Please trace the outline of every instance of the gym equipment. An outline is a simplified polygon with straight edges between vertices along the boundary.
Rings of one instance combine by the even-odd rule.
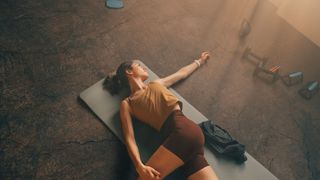
[[[261,61],[261,62],[258,63],[255,70],[253,74],[256,75],[258,74],[261,69],[263,69],[266,63]]]
[[[105,3],[106,3],[106,7],[114,9],[119,9],[123,7],[124,5],[123,6],[123,1],[121,0],[106,0]]]
[[[280,68],[280,66],[278,65],[274,66],[269,69],[266,69],[265,66],[266,63],[262,62],[259,62],[256,67],[254,71],[253,76],[257,76],[265,80],[270,83],[272,83],[278,80],[280,76],[279,74]],[[271,76],[271,80],[270,78]]]
[[[118,95],[112,96],[107,91],[103,90],[103,78],[92,86],[83,91],[80,95],[80,97],[96,115],[98,116],[119,139],[123,143],[124,143],[119,112],[120,103],[127,95],[124,90]],[[219,157],[212,153],[212,151],[205,146],[204,151],[204,155],[208,162],[213,168],[220,179],[231,180],[256,179],[263,179],[274,180],[278,179],[262,165],[246,152],[247,160],[246,162],[240,165],[237,164],[232,161]],[[133,119],[133,124],[136,142],[140,152],[141,160],[145,163],[160,145],[160,136],[156,131],[137,120]],[[183,104],[183,114],[198,124],[203,121],[209,120],[189,103],[172,88],[168,88]],[[175,180],[186,179],[179,168],[165,178],[167,180]],[[150,77],[144,82],[146,83],[159,78],[156,74],[151,71],[147,66],[140,61],[137,62],[146,67]],[[134,166],[131,171],[135,172]]]
[[[244,19],[241,24],[240,30],[239,33],[239,37],[242,38],[246,37],[251,31],[251,26],[249,22],[247,21],[249,20]]]
[[[301,88],[298,92],[303,98],[310,100],[319,90],[319,82],[317,81],[309,81],[305,86]]]
[[[301,72],[293,72],[289,74],[281,77],[282,80],[285,85],[290,86],[298,84],[303,82],[303,73]]]
[[[265,57],[262,57],[252,52],[252,49],[250,47],[246,47],[246,48],[242,56],[242,58],[249,60],[253,63],[256,64],[262,62],[263,64],[267,64],[265,63],[269,60]]]

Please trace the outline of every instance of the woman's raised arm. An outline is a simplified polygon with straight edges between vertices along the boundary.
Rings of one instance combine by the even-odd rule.
[[[210,57],[208,52],[202,52],[201,55],[201,57],[190,64],[185,66],[181,68],[176,72],[166,77],[155,80],[156,81],[162,84],[167,87],[169,87],[175,83],[187,77],[196,69],[202,64],[204,64],[209,58]],[[198,65],[198,63],[195,61],[198,61],[199,65]]]

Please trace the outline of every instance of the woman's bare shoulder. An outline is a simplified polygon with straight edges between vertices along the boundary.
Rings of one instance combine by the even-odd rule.
[[[132,111],[130,104],[131,104],[130,101],[129,97],[126,97],[126,98],[122,100],[121,105],[121,109],[126,110],[128,110],[130,113],[131,115]]]
[[[148,83],[158,83],[162,85],[164,85],[162,79],[158,79],[160,78],[153,80]]]

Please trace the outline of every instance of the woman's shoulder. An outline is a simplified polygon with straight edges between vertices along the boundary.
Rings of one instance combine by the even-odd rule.
[[[153,80],[148,83],[148,84],[159,83],[158,80]]]
[[[153,80],[148,83],[149,84],[158,84],[164,86],[161,80],[162,79],[155,79],[157,80]]]
[[[127,110],[129,111],[130,115],[135,115],[132,113],[134,113],[132,108],[130,99],[127,97],[126,98],[122,100],[122,104],[123,103],[121,106]]]
[[[122,102],[122,103],[126,103],[130,104],[130,100],[129,97],[127,97],[123,99]]]

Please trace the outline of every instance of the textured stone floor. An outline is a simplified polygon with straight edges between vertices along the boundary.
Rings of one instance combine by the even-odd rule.
[[[4,0],[0,2],[0,145],[0,179],[43,179],[125,179],[129,170],[130,160],[125,147],[112,133],[78,98],[79,93],[102,78],[109,72],[115,69],[123,60],[140,59],[161,77],[165,76],[192,62],[203,50],[208,50],[212,54],[209,62],[192,74],[189,78],[173,86],[179,93],[207,117],[222,126],[247,147],[249,153],[280,179],[320,179],[320,132],[320,93],[309,101],[303,99],[296,93],[302,84],[288,88],[279,81],[274,84],[267,84],[259,79],[252,77],[254,66],[248,61],[240,58],[246,46],[252,47],[255,52],[270,59],[266,66],[281,65],[281,73],[302,70],[305,74],[305,82],[312,80],[320,80],[320,52],[317,46],[276,15],[274,6],[266,0],[249,0],[159,1],[124,1],[125,8],[118,10],[106,9],[103,1],[88,1],[55,0],[35,1]],[[252,31],[249,36],[242,40],[238,38],[239,28],[243,18],[249,18],[252,25]]]

